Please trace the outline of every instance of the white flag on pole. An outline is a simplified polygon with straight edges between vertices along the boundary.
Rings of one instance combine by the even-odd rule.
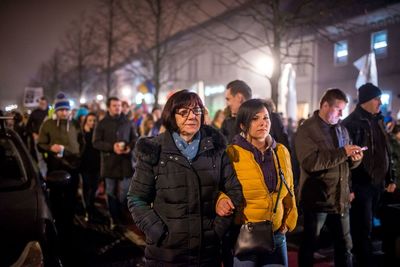
[[[297,103],[296,86],[295,82],[296,78],[296,73],[292,65],[293,64],[285,64],[282,73],[279,83],[278,107],[278,110],[283,113],[283,117],[288,118],[297,119]]]
[[[359,74],[355,85],[357,89],[362,85],[368,82],[372,83],[376,86],[378,86],[378,76],[376,62],[375,54],[372,50],[372,52],[363,56],[354,62],[353,65],[359,70]]]

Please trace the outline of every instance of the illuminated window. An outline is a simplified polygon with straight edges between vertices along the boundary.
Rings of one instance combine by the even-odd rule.
[[[383,92],[381,96],[381,100],[382,104],[380,107],[380,109],[382,112],[382,114],[386,114],[387,112],[391,110],[392,94],[392,92],[391,91],[383,90]]]
[[[387,54],[387,48],[388,44],[387,35],[387,31],[385,30],[383,31],[381,31],[372,33],[371,38],[371,49],[376,53],[374,54],[378,57],[385,57]]]
[[[344,41],[340,41],[334,44],[334,59],[335,65],[343,65],[347,64],[348,56],[348,44],[347,40],[342,40]]]

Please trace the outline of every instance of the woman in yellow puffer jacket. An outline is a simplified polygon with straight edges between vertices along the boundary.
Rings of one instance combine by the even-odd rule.
[[[271,124],[265,102],[260,99],[251,99],[242,104],[237,115],[236,121],[242,130],[240,134],[235,136],[227,151],[243,189],[245,201],[244,207],[239,212],[240,221],[238,225],[249,222],[258,222],[268,220],[272,221],[276,248],[273,253],[260,255],[255,252],[246,256],[234,258],[234,266],[265,266],[271,264],[288,265],[286,240],[285,233],[295,228],[298,217],[295,198],[293,194],[293,177],[289,152],[282,144],[276,143],[269,134]],[[222,195],[219,199],[216,206],[218,215],[228,215],[232,213],[234,207],[226,196]],[[286,183],[280,184],[279,170],[277,158],[278,158]],[[276,213],[272,212],[278,200]],[[280,195],[277,193],[281,187]]]

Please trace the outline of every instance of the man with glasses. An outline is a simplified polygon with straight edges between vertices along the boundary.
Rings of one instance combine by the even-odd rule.
[[[385,190],[390,193],[394,192],[396,186],[393,175],[390,157],[390,147],[383,122],[383,117],[380,111],[382,90],[370,83],[366,83],[358,89],[358,104],[353,112],[343,121],[343,125],[348,129],[351,138],[354,144],[366,148],[362,162],[358,168],[352,170],[352,189],[355,197],[350,211],[351,223],[351,231],[354,247],[353,251],[357,261],[357,266],[369,266],[373,265],[372,258],[372,248],[371,237],[373,217],[375,216],[378,205],[381,195]]]

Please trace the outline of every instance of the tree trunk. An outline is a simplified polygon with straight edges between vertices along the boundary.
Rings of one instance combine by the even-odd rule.
[[[158,105],[160,88],[160,80],[161,64],[161,60],[160,56],[161,52],[160,35],[161,29],[161,22],[162,24],[161,18],[162,14],[160,13],[162,12],[161,5],[161,0],[157,0],[157,4],[156,25],[156,51],[154,69],[154,84],[155,90],[154,94],[155,98],[155,105]]]
[[[273,47],[271,47],[271,52],[274,64],[272,75],[270,79],[271,91],[271,98],[278,108],[278,103],[279,91],[278,93],[279,85],[279,81],[281,74],[281,46],[280,27],[276,26],[278,27],[274,27],[273,34]],[[280,16],[279,4],[279,0],[273,0],[273,15],[274,25],[281,25]]]
[[[112,80],[111,82],[112,75],[111,66],[112,62],[113,44],[113,30],[114,10],[114,0],[109,0],[109,14],[107,44],[107,53],[106,74],[106,95],[108,99],[110,96],[111,91],[112,87]]]

